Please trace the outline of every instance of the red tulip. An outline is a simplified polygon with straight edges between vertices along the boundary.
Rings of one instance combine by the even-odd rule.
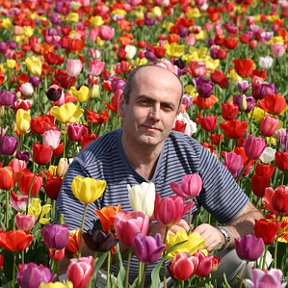
[[[208,256],[205,256],[202,252],[198,252],[194,254],[199,260],[199,262],[195,273],[198,277],[202,277],[203,278],[208,276],[208,275],[216,270],[219,264],[220,260],[221,259],[216,256],[212,255]]]
[[[239,111],[239,110],[238,106],[232,103],[224,102],[226,103],[222,103],[222,109],[221,113],[222,117],[226,120],[232,120],[237,118]]]
[[[279,94],[267,94],[264,99],[259,100],[260,104],[260,107],[269,113],[274,114],[281,114],[284,110],[286,106],[286,101],[283,95]]]
[[[70,260],[70,263],[67,270],[67,274],[68,280],[72,282],[74,288],[86,288],[89,282],[94,270],[93,257],[91,256],[87,256],[89,257],[74,258]]]
[[[187,280],[193,276],[195,274],[199,261],[198,257],[194,256],[187,252],[182,252],[184,253],[177,254],[173,259],[171,263],[168,268],[172,277],[178,280],[183,281]]]
[[[15,184],[16,180],[14,175],[13,170],[10,166],[5,166],[7,167],[0,168],[0,189],[3,190],[7,190],[7,191],[11,189]]]
[[[53,261],[58,262],[63,259],[63,258],[65,254],[65,248],[61,249],[53,249],[49,248],[48,251],[49,251],[49,255],[50,259],[53,259]]]
[[[219,126],[222,128],[225,135],[230,138],[237,138],[244,137],[246,133],[248,126],[248,122],[246,121],[242,122],[238,120],[229,120],[219,123]]]
[[[254,63],[252,59],[248,58],[244,60],[238,58],[233,60],[235,71],[236,69],[237,74],[244,78],[251,76],[254,69]]]
[[[53,148],[49,145],[41,144],[37,142],[33,144],[33,161],[38,164],[40,165],[44,165],[49,163],[50,162],[53,155]]]
[[[269,245],[273,243],[275,239],[275,237],[280,227],[280,222],[269,221],[265,219],[261,219],[259,220],[255,220],[254,230],[255,234],[256,237],[261,238],[262,238],[265,244],[265,245]]]
[[[266,188],[269,187],[270,183],[271,177],[265,176],[253,175],[251,179],[251,187],[254,194],[258,197],[263,197],[265,193]]]
[[[202,128],[207,131],[209,132],[213,132],[211,131],[215,130],[216,126],[217,116],[211,115],[210,116],[202,117],[200,115],[199,120],[199,122]]]
[[[271,115],[266,115],[260,122],[260,131],[263,136],[268,137],[272,136],[274,133],[278,125],[279,121],[279,119],[269,116]]]
[[[54,117],[50,115],[46,115],[42,116],[38,116],[32,119],[31,118],[30,128],[33,133],[42,135],[45,131],[52,130],[58,130],[58,126],[54,124]]]
[[[78,254],[80,242],[81,234],[81,230],[79,229],[74,229],[76,230],[69,231],[69,237],[68,242],[65,248],[65,253],[66,253],[70,256],[74,256]],[[82,246],[84,243],[84,239],[82,239]]]
[[[220,87],[224,89],[228,87],[228,79],[226,75],[220,70],[216,70],[212,72],[211,72],[210,76],[212,81],[215,83],[217,83]]]
[[[282,186],[279,186],[275,189],[271,199],[272,206],[275,211],[281,215],[286,216],[288,215],[288,186],[280,185]]]
[[[62,178],[58,177],[52,177],[46,181],[44,188],[45,192],[50,199],[55,200],[57,199],[58,195],[59,192],[63,181]]]
[[[0,271],[3,266],[4,264],[4,257],[1,253],[0,256]]]
[[[115,216],[115,230],[120,241],[121,242],[125,245],[129,247],[131,247],[137,233],[142,232],[146,236],[149,228],[149,216],[141,212],[136,212],[132,211],[134,212],[121,212]]]
[[[267,164],[261,163],[257,163],[255,169],[255,171],[256,175],[263,176],[273,177],[272,176],[275,170],[275,166]]]
[[[23,172],[23,173],[19,181],[19,190],[22,195],[28,195],[30,191],[30,196],[31,198],[38,194],[42,185],[43,181],[43,176],[39,174],[40,175],[37,175],[33,173],[28,169],[24,169]]]
[[[176,196],[172,196],[161,199],[159,193],[156,193],[155,203],[154,210],[154,216],[156,220],[157,220],[165,226],[172,226],[172,225],[177,223],[182,219],[184,214],[191,209],[195,202],[191,201],[186,205],[185,206],[184,200],[182,197]]]
[[[288,152],[281,152],[279,151],[275,153],[275,157],[276,163],[277,168],[283,171],[288,171]]]
[[[34,237],[30,234],[25,233],[23,230],[11,230],[7,232],[0,232],[0,247],[11,252],[20,252],[24,250],[31,245],[32,242]]]

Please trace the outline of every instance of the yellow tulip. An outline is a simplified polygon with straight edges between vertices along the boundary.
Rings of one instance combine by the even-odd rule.
[[[94,26],[100,27],[101,26],[104,24],[104,21],[102,17],[100,16],[94,16],[90,18],[90,23]]]
[[[55,117],[56,119],[62,123],[66,124],[67,123],[73,123],[77,122],[82,115],[83,113],[83,109],[79,109],[74,103],[68,102],[70,103],[66,103],[59,107],[60,106],[53,106],[50,111],[51,115]]]
[[[73,179],[72,184],[72,191],[75,197],[79,200],[85,204],[89,204],[94,202],[99,198],[100,198],[106,188],[106,181],[104,180],[98,180],[88,177],[84,178],[80,176],[77,176]]]
[[[193,85],[189,84],[190,85],[186,85],[184,89],[184,91],[193,97],[196,97],[198,94],[197,90]]]
[[[28,110],[18,109],[16,113],[16,130],[20,132],[21,133],[26,133],[30,128],[31,117],[30,114],[30,110]]]
[[[272,37],[269,41],[269,44],[284,44],[284,38],[281,36],[274,36],[276,37]]]
[[[13,26],[12,22],[10,18],[3,18],[2,20],[1,27],[4,29],[8,29],[13,27]]]
[[[126,16],[127,12],[125,10],[121,9],[116,9],[114,10],[113,10],[111,14],[113,15],[111,16],[118,15],[124,17]]]
[[[159,6],[155,6],[152,10],[152,16],[153,18],[160,17],[162,16],[162,12],[160,7]]]
[[[78,13],[74,12],[69,13],[66,17],[66,21],[71,22],[75,22],[73,23],[79,22],[79,17]]]
[[[249,117],[251,117],[251,118],[256,120],[258,124],[260,122],[262,118],[266,115],[266,112],[262,109],[258,107],[256,107],[249,113]]]
[[[25,63],[30,73],[31,73],[37,76],[41,76],[42,70],[42,62],[40,58],[41,57],[34,56],[30,56],[25,59]]]
[[[53,165],[50,165],[48,169],[48,172],[52,175],[56,175],[57,166]]]
[[[40,288],[73,288],[73,283],[70,281],[66,281],[68,282],[57,282],[51,283],[53,282],[47,283],[41,283],[39,287]]]
[[[184,45],[180,45],[176,43],[170,43],[172,44],[167,44],[165,45],[166,53],[169,57],[171,57],[180,58],[184,53],[185,46]]]
[[[23,26],[23,33],[25,37],[26,38],[30,38],[32,35],[33,37],[34,29],[30,26]]]
[[[94,99],[98,97],[100,92],[100,90],[99,85],[95,84],[94,84],[91,89],[89,95],[90,93],[90,97]]]
[[[166,250],[177,244],[186,240],[186,242],[181,245],[178,246],[174,249],[167,255],[168,259],[173,259],[175,255],[184,252],[188,252],[193,255],[195,253],[200,250],[204,250],[205,240],[199,233],[194,232],[188,235],[186,231],[182,229],[177,231],[176,234],[167,234],[166,246]]]
[[[14,69],[16,65],[16,61],[13,59],[8,59],[6,60],[7,68],[10,69]]]
[[[79,90],[74,86],[72,87],[71,88],[69,92],[75,97],[76,97],[79,102],[84,102],[88,100],[89,98],[89,89],[88,87],[83,85],[84,86],[81,86]]]
[[[242,81],[242,77],[238,75],[236,71],[234,70],[236,69],[231,69],[228,73],[229,78],[236,82],[237,81]]]
[[[206,65],[206,69],[209,70],[216,70],[220,63],[219,59],[213,59],[209,56],[206,56],[204,60],[204,61]]]
[[[192,9],[191,7],[187,12],[186,14],[188,19],[195,18],[199,18],[201,15],[201,13],[199,9],[195,8]]]
[[[36,217],[34,218],[38,220],[40,224],[47,224],[50,220],[50,218],[45,218],[44,216],[49,213],[51,209],[51,205],[49,204],[48,204],[41,206],[41,200],[38,198],[33,198],[30,205],[28,209],[28,214],[33,215]]]

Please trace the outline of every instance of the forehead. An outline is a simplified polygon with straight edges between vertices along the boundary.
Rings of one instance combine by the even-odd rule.
[[[160,93],[163,95],[175,98],[178,102],[182,96],[182,86],[180,80],[173,73],[166,69],[158,66],[152,67],[145,67],[141,69],[135,74],[132,82],[131,83],[131,96],[140,94],[152,96]]]

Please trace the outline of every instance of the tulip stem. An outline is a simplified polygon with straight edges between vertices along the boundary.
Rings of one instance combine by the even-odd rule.
[[[78,255],[79,259],[81,257],[82,249],[82,244],[83,230],[85,217],[88,205],[86,203],[84,207],[84,211],[83,213],[81,225],[80,232],[80,237],[79,244],[80,242],[79,246]]]
[[[261,262],[262,266],[261,264],[261,269],[264,270],[265,268],[266,260],[267,250],[268,248],[266,244],[265,247],[264,254],[261,260],[262,264]]]
[[[125,288],[128,288],[129,284],[129,280],[130,266],[132,254],[132,250],[133,249],[129,248],[127,262],[126,272],[125,279]]]
[[[13,256],[13,264],[12,279],[12,286],[10,287],[15,287],[15,281],[16,271],[16,267],[17,255],[14,251]]]
[[[111,284],[110,285],[110,280],[111,276],[110,278],[111,268],[111,251],[108,251],[108,258],[107,262],[108,260],[107,267],[107,280],[106,287],[109,288],[110,288]]]
[[[140,288],[144,287],[145,279],[145,263],[141,262],[139,264],[138,280],[138,287]]]
[[[248,267],[249,261],[246,261],[242,276],[241,275],[240,286],[239,285],[240,288],[244,286],[243,285],[244,278],[248,269]]]
[[[10,212],[9,193],[10,195],[9,191],[6,191],[6,220],[5,218],[6,222],[5,220],[6,226],[6,231],[10,230],[9,229],[9,216]]]

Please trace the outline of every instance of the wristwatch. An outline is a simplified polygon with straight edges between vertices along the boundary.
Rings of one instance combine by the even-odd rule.
[[[225,239],[225,242],[220,249],[223,250],[227,249],[229,246],[231,242],[231,235],[229,230],[224,226],[220,226],[216,227],[218,228],[221,233],[222,233]]]

